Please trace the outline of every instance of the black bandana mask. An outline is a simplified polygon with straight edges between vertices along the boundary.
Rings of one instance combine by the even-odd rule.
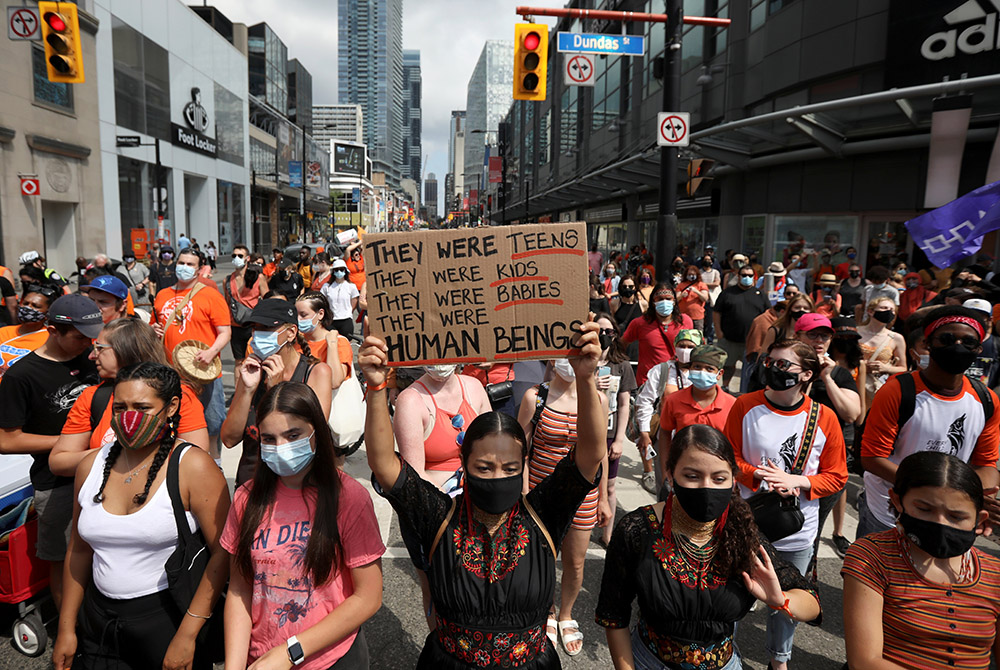
[[[971,549],[975,542],[977,536],[975,529],[966,531],[946,525],[915,518],[903,512],[899,518],[899,523],[902,527],[902,534],[912,543],[935,558],[944,559],[962,555]]]
[[[681,486],[675,482],[673,488],[673,492],[682,508],[687,515],[698,522],[705,523],[719,519],[729,506],[733,492],[731,488],[701,488]]]
[[[464,488],[474,506],[489,514],[500,514],[509,510],[516,504],[521,495],[523,483],[523,475],[519,474],[501,478],[483,478],[472,476],[466,473]]]
[[[765,369],[765,380],[768,387],[775,391],[785,391],[795,386],[799,383],[800,379],[798,374],[780,370],[773,366]]]

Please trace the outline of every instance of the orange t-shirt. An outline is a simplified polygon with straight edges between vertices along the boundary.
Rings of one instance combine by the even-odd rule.
[[[44,328],[27,332],[22,332],[25,324],[9,326],[0,328],[0,379],[8,368],[28,353],[40,347],[48,339],[48,331]]]
[[[277,265],[273,262],[269,262],[263,266],[262,273],[268,278],[272,277],[277,270]]]
[[[692,320],[704,319],[705,315],[705,301],[701,300],[693,291],[708,292],[708,286],[699,280],[694,282],[683,282],[677,286],[676,291],[679,296],[686,290],[690,288],[691,292],[687,295],[679,298],[678,307],[682,314],[690,316]]]
[[[347,258],[345,262],[350,273],[349,276],[350,281],[355,284],[355,285],[360,292],[365,281],[365,270],[364,259],[362,255],[362,258],[355,262],[351,258]]]
[[[216,328],[231,326],[230,313],[225,300],[219,291],[202,289],[189,301],[178,314],[183,319],[178,325],[176,316],[169,325],[165,322],[173,314],[175,305],[185,298],[194,287],[179,292],[175,287],[164,288],[156,294],[154,309],[150,321],[151,325],[157,323],[166,324],[163,341],[168,363],[172,363],[172,353],[175,346],[182,341],[194,339],[210,346],[215,342],[217,335]]]
[[[346,338],[342,336],[338,336],[338,353],[341,364],[347,365],[349,369],[347,375],[352,374],[354,353],[350,341]],[[309,341],[310,354],[321,362],[327,362],[327,354],[328,348],[326,338],[315,341]]]
[[[113,393],[102,416],[95,429],[91,431],[90,418],[92,400],[98,386],[94,385],[84,390],[70,409],[61,434],[79,434],[91,432],[89,449],[96,449],[111,443],[116,439],[111,426]],[[206,428],[207,424],[204,417],[204,409],[193,390],[186,385],[182,385],[182,393],[178,433],[183,434]]]

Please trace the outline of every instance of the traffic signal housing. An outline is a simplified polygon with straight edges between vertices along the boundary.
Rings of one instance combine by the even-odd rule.
[[[42,38],[45,52],[48,80],[57,83],[81,83],[85,82],[78,15],[76,3],[67,2],[40,1],[38,7],[41,23]]]
[[[707,176],[709,172],[716,162],[709,159],[699,159],[690,160],[687,169],[687,180],[685,188],[686,194],[690,197],[696,196],[702,184],[714,178]]]
[[[515,53],[513,91],[513,99],[518,100],[541,101],[546,100],[548,48],[548,30],[546,24],[526,23],[515,24]]]

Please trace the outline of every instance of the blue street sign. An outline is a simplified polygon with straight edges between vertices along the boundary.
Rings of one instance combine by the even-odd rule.
[[[643,56],[645,52],[645,37],[636,35],[614,35],[559,32],[557,36],[557,51],[566,52],[636,56]]]
[[[352,203],[358,203],[360,199],[360,189],[358,188],[353,188],[352,191]]]
[[[302,188],[302,161],[289,161],[289,186],[293,188]]]

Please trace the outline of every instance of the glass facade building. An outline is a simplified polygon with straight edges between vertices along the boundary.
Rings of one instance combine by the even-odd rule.
[[[402,177],[413,179],[419,184],[421,179],[422,153],[422,115],[421,104],[422,82],[419,50],[403,50],[403,110],[402,143],[403,148]]]
[[[469,191],[487,183],[484,163],[487,143],[496,143],[496,133],[500,122],[508,112],[512,102],[514,41],[490,40],[484,45],[468,85],[466,111],[466,134],[464,144],[463,193],[467,195]]]
[[[265,22],[248,27],[248,50],[249,90],[250,94],[267,103],[284,114],[289,108],[287,65],[288,59],[287,47]]]

